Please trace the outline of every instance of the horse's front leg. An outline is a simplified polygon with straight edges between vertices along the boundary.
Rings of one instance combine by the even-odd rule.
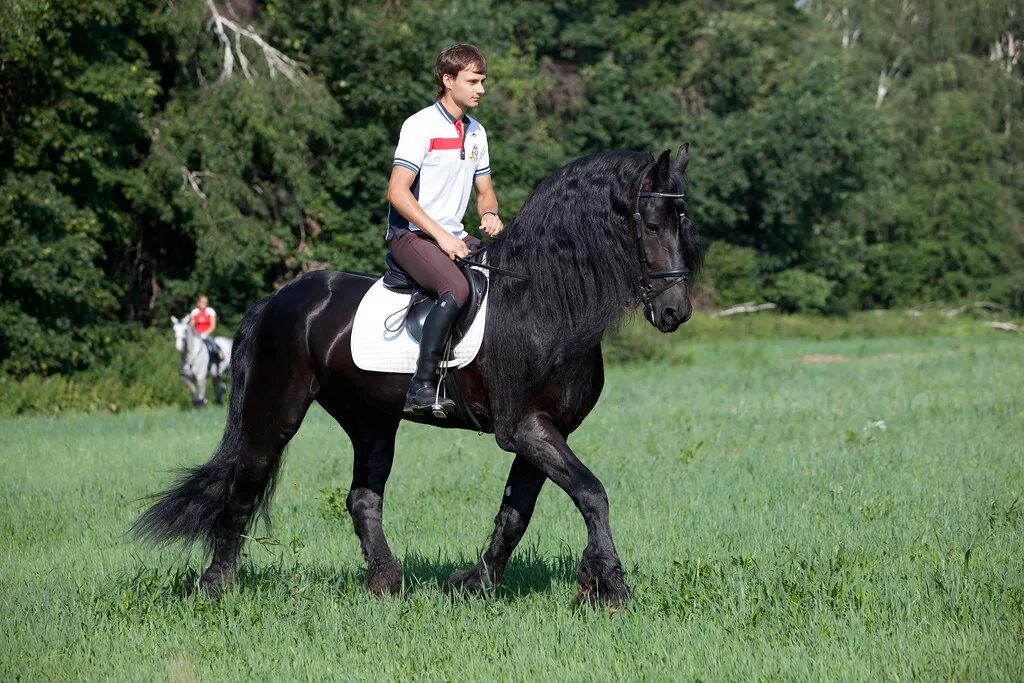
[[[583,516],[588,532],[588,542],[577,570],[577,577],[581,586],[580,597],[594,602],[611,606],[621,606],[629,599],[630,591],[625,581],[624,572],[613,542],[610,528],[608,498],[602,483],[574,454],[559,431],[545,414],[526,415],[511,438],[499,438],[499,445],[508,450],[513,450],[567,493]]]
[[[190,393],[193,404],[195,404],[197,395],[198,389],[194,380],[192,377],[183,374],[182,378],[188,389]]]
[[[509,473],[500,509],[495,519],[495,526],[488,549],[477,564],[467,569],[454,572],[444,583],[445,592],[470,593],[479,593],[500,583],[510,557],[522,538],[530,522],[539,493],[546,478],[542,473],[521,456],[517,456]]]
[[[198,375],[196,379],[196,397],[194,401],[194,405],[201,406],[206,404],[205,396],[207,377],[205,372],[202,373],[197,373]]]

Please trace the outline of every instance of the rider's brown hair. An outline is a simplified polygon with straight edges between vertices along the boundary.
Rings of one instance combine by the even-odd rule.
[[[436,61],[434,75],[438,100],[444,96],[446,89],[443,80],[444,75],[456,77],[458,73],[466,69],[473,68],[474,71],[485,74],[487,73],[487,63],[479,49],[470,44],[454,44],[441,52],[438,56]]]

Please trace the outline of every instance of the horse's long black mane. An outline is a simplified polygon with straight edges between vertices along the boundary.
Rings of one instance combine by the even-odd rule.
[[[499,275],[492,276],[486,336],[489,358],[488,389],[513,409],[532,388],[556,373],[574,371],[574,363],[585,360],[585,351],[597,345],[606,329],[618,322],[627,311],[639,303],[643,273],[629,221],[638,175],[654,161],[648,152],[610,152],[577,159],[539,184],[515,219],[488,249],[490,263],[528,275],[530,283]],[[699,250],[695,235],[684,235],[685,257],[696,268]],[[682,177],[672,177],[677,192],[683,189]]]

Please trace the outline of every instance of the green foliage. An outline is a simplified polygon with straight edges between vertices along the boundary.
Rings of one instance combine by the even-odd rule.
[[[930,117],[931,127],[921,140],[921,156],[912,165],[913,172],[897,185],[898,196],[892,197],[893,212],[876,226],[869,252],[867,274],[872,294],[880,304],[903,304],[924,300],[956,301],[973,296],[987,299],[1005,276],[1024,267],[1019,250],[1009,247],[1015,242],[1012,232],[1014,221],[1022,220],[1020,212],[1014,208],[1010,189],[999,182],[999,169],[991,162],[1000,155],[998,136],[990,131],[966,93],[943,93],[932,98],[935,108]]]
[[[57,414],[72,412],[118,412],[122,410],[170,405],[188,405],[189,392],[178,375],[179,360],[170,334],[146,330],[123,334],[120,341],[111,336],[94,339],[95,348],[103,348],[102,363],[97,362],[87,371],[66,375],[51,375],[31,374],[19,379],[8,375],[0,375],[0,415],[7,416],[36,413]]]
[[[823,311],[833,288],[833,283],[822,277],[798,268],[791,268],[774,275],[770,284],[767,289],[768,298],[778,303],[781,311],[801,313]]]
[[[1011,2],[854,3],[735,0],[728,3],[535,1],[390,2],[269,0],[259,3],[217,3],[286,54],[304,62],[309,77],[297,85],[271,74],[257,45],[244,39],[234,46],[248,56],[252,83],[238,71],[222,80],[223,49],[209,27],[207,2],[7,0],[0,7],[0,373],[19,377],[78,372],[106,362],[104,348],[186,309],[199,291],[208,293],[228,328],[250,303],[307,269],[325,267],[379,272],[390,157],[402,119],[433,100],[432,65],[438,51],[454,41],[476,42],[489,58],[488,95],[477,113],[491,133],[494,180],[507,222],[539,181],[573,157],[613,149],[663,150],[693,140],[689,210],[709,243],[707,297],[722,305],[777,295],[786,309],[842,314],[866,308],[985,298],[1020,309],[1019,273],[1024,272],[1024,154],[1021,63],[1012,61],[1024,20]]]
[[[1024,315],[1024,271],[1018,271],[1005,278],[1001,284],[1001,291],[998,292],[995,298],[1008,302],[1011,311],[1019,316]]]
[[[710,292],[716,305],[722,307],[749,301],[762,299],[764,295],[757,254],[753,249],[735,246],[724,241],[715,241],[710,244],[706,252],[705,271],[702,275],[701,285],[705,292]]]
[[[819,59],[795,74],[794,78],[764,100],[764,108],[752,109],[710,122],[703,132],[705,152],[693,166],[695,193],[703,199],[696,209],[698,224],[713,238],[757,251],[759,270],[769,275],[794,267],[821,269],[816,275],[850,283],[847,266],[857,267],[858,250],[852,248],[858,237],[841,221],[848,197],[877,179],[873,176],[876,156],[882,152],[881,138],[864,102],[854,93],[847,70],[839,61]],[[736,286],[745,290],[749,275],[744,272]],[[732,287],[720,276],[714,284],[719,289]],[[852,308],[859,292],[855,291],[845,308]]]

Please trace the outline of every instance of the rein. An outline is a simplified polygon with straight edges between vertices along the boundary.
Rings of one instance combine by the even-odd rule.
[[[655,271],[651,271],[643,237],[643,231],[646,225],[640,212],[640,199],[683,199],[687,196],[683,193],[667,193],[641,190],[646,174],[655,166],[656,162],[652,162],[641,171],[636,182],[638,190],[633,202],[634,206],[633,218],[637,248],[639,257],[644,269],[644,274],[641,279],[641,295],[644,305],[653,312],[653,301],[670,289],[683,282],[689,282],[689,269],[684,265],[680,267]],[[657,290],[654,286],[652,280],[672,278],[678,278]],[[679,214],[681,218],[686,214]]]
[[[456,257],[455,261],[460,264],[473,266],[492,271],[528,282],[532,282],[530,277],[515,272],[510,270],[474,260],[470,258]],[[477,254],[484,249],[478,249]]]

